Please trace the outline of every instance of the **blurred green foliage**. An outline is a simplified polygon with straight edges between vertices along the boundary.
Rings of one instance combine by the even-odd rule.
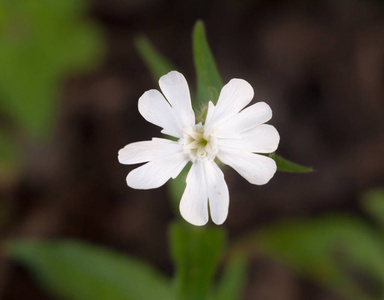
[[[357,218],[337,216],[331,216],[313,220],[301,220],[287,223],[275,224],[270,228],[263,230],[256,238],[264,251],[285,262],[309,277],[338,291],[348,299],[382,299],[383,293],[381,289],[384,282],[384,249],[377,232]],[[370,288],[365,285],[373,283],[377,285]]]
[[[21,240],[7,243],[7,251],[12,258],[26,266],[45,287],[61,299],[78,300],[90,299],[95,300],[172,300],[173,296],[169,280],[147,265],[134,258],[101,248],[74,241],[58,241],[54,242],[32,241],[24,241]]]
[[[161,53],[159,53],[145,36],[140,36],[133,41],[137,51],[145,63],[149,70],[151,75],[156,83],[162,75],[166,74],[171,71],[176,69],[171,62],[166,59]]]
[[[223,251],[225,239],[225,235],[222,229],[207,226],[205,227],[197,227],[184,222],[173,224],[170,229],[170,238],[171,252],[176,268],[175,281],[176,299],[183,300],[202,300],[207,299],[218,264]]]
[[[174,223],[170,229],[171,252],[175,265],[174,281],[170,281],[151,267],[131,257],[108,250],[78,242],[70,241],[43,242],[39,241],[15,241],[7,244],[8,255],[32,271],[40,282],[56,295],[64,299],[107,299],[111,300],[128,299],[167,299],[232,300],[241,299],[246,276],[247,257],[264,255],[276,259],[315,281],[334,290],[347,299],[382,300],[384,295],[384,242],[382,228],[376,228],[356,216],[336,214],[317,218],[279,222],[247,234],[225,251],[225,235],[222,227],[194,227],[184,222]],[[374,201],[378,205],[384,205],[384,190],[375,190],[364,195],[364,204]],[[225,262],[222,277],[214,285],[214,276],[223,257]],[[376,211],[374,216],[384,218],[383,212]]]
[[[0,0],[0,102],[2,113],[8,118],[19,128],[33,138],[42,139],[48,137],[55,125],[55,120],[57,116],[59,87],[62,80],[67,76],[76,72],[83,72],[93,66],[101,56],[103,45],[99,30],[94,24],[84,18],[85,10],[85,1],[73,0]]]
[[[225,242],[225,235],[222,228],[204,227],[197,228],[183,223],[173,223],[170,229],[171,251],[176,267],[174,281],[170,280],[151,267],[135,258],[81,242],[68,240],[54,241],[39,241],[25,240],[11,241],[6,244],[6,250],[9,256],[29,269],[43,286],[61,299],[76,300],[90,299],[95,300],[173,300],[193,299],[204,300],[237,300],[241,294],[245,275],[245,261],[239,257],[234,258],[225,267],[225,271],[216,289],[213,284],[214,276],[223,253]]]
[[[384,228],[384,189],[373,189],[365,194],[363,200],[363,204],[365,209],[378,223],[378,224]]]
[[[263,253],[284,263],[311,279],[334,290],[347,299],[381,300],[384,296],[384,242],[382,228],[377,229],[356,216],[331,215],[318,218],[297,220],[276,223],[250,234],[243,238],[233,247],[247,255]],[[372,210],[372,207],[384,208],[384,190],[373,190],[363,196],[363,206],[369,208],[369,212],[378,219],[384,220],[384,209]]]
[[[221,278],[216,287],[208,299],[211,300],[237,300],[242,299],[243,290],[246,282],[247,261],[245,259],[242,255],[235,255],[231,257],[224,270]]]

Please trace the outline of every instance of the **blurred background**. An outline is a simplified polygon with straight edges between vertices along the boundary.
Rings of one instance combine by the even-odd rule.
[[[279,173],[266,186],[252,186],[228,167],[225,175],[230,191],[231,201],[228,219],[224,224],[231,243],[250,230],[290,219],[313,219],[329,214],[351,214],[377,228],[360,203],[363,194],[384,185],[384,2],[345,0],[339,1],[215,1],[94,0],[86,3],[81,0],[42,1],[20,0],[14,1],[0,0],[0,232],[2,240],[17,238],[75,238],[113,249],[151,263],[166,274],[171,275],[173,270],[168,248],[167,227],[175,217],[165,187],[147,192],[127,188],[125,177],[132,167],[119,165],[116,152],[126,144],[160,135],[159,129],[145,121],[137,111],[137,100],[147,89],[158,88],[135,48],[134,40],[144,34],[185,76],[193,90],[196,84],[192,55],[191,32],[196,19],[205,21],[207,34],[218,68],[225,83],[234,77],[246,79],[255,88],[255,101],[266,101],[272,108],[274,115],[271,122],[282,135],[278,153],[291,160],[312,167],[317,171],[308,175]],[[302,299],[331,300],[344,299],[338,293],[277,261],[258,255],[250,263],[244,299],[298,300]],[[56,299],[52,294],[45,291],[24,267],[0,256],[0,299]],[[368,279],[363,280],[371,291],[381,285]]]

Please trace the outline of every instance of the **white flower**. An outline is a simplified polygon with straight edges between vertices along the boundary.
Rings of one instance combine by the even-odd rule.
[[[276,171],[276,163],[272,158],[255,153],[270,153],[276,151],[279,141],[279,134],[272,125],[263,124],[272,118],[272,111],[266,103],[259,102],[244,109],[251,101],[254,94],[253,89],[249,83],[241,79],[233,79],[222,88],[216,107],[210,101],[205,122],[196,124],[195,115],[192,109],[189,88],[184,76],[180,72],[172,71],[160,78],[159,83],[163,95],[157,90],[153,89],[144,93],[139,100],[138,105],[139,111],[146,120],[162,128],[162,133],[175,137],[177,141],[160,138],[154,138],[150,141],[144,141],[129,144],[119,151],[118,158],[120,163],[125,164],[146,163],[131,171],[127,177],[127,183],[131,188],[140,189],[150,189],[157,188],[163,185],[171,178],[176,178],[189,161],[193,163],[186,179],[186,188],[180,201],[180,212],[184,219],[195,225],[205,225],[208,220],[208,204],[213,223],[222,224],[227,218],[229,202],[229,191],[222,172],[216,162],[218,160],[234,169],[250,183],[258,185],[266,184],[273,176]]]

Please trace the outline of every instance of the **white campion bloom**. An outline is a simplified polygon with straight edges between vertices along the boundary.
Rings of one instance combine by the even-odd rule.
[[[145,92],[138,101],[138,109],[142,116],[149,122],[162,128],[161,133],[175,137],[177,141],[159,138],[129,144],[119,151],[118,158],[120,163],[129,165],[141,163],[145,164],[131,171],[127,177],[127,183],[131,188],[140,189],[150,189],[157,188],[163,185],[171,178],[176,178],[189,161],[193,163],[186,179],[186,187],[180,202],[180,212],[184,219],[195,225],[205,225],[208,221],[208,204],[212,221],[220,226],[227,218],[229,203],[229,191],[223,173],[216,163],[217,160],[231,167],[252,184],[261,185],[265,184],[273,177],[277,168],[274,160],[266,156],[255,153],[272,153],[277,149],[279,142],[279,134],[272,125],[263,124],[272,118],[271,108],[265,102],[259,102],[247,107],[254,95],[253,89],[249,83],[241,79],[232,79],[221,90],[217,104],[209,103],[205,122],[196,124],[194,112],[192,108],[189,88],[186,80],[182,74],[176,71],[172,71],[160,78],[159,83],[162,93],[154,89]]]

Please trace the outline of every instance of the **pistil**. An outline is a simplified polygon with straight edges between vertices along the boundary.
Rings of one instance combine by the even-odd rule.
[[[199,123],[192,128],[184,129],[183,137],[179,141],[183,148],[186,153],[190,155],[191,161],[195,161],[197,159],[202,159],[207,158],[214,159],[217,153],[216,139],[212,133],[212,131],[206,131],[201,123]]]

